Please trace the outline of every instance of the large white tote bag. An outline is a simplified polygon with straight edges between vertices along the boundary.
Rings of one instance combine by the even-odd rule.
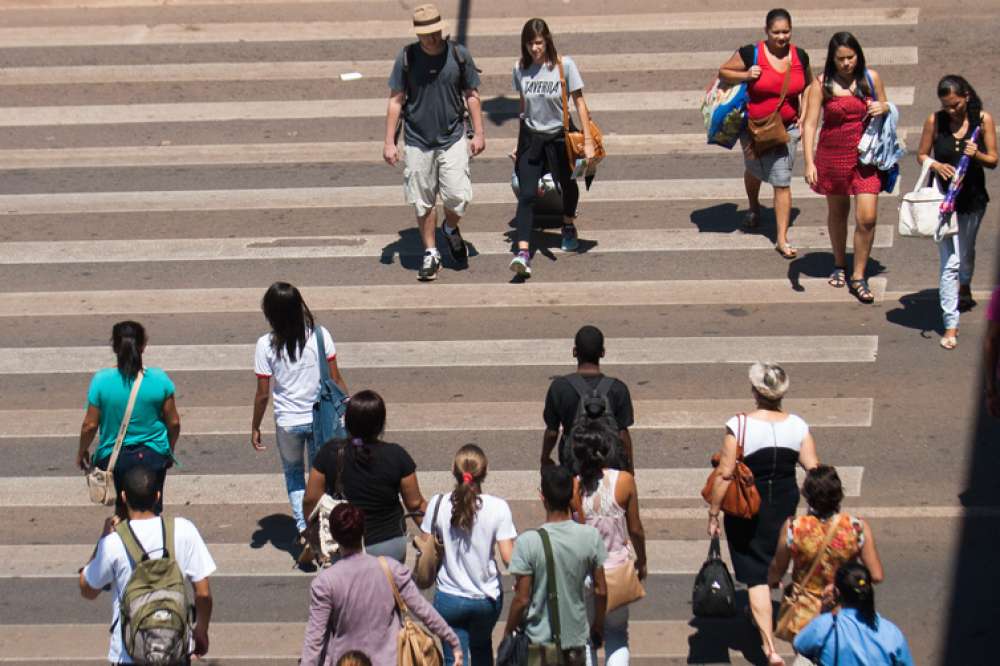
[[[902,196],[899,208],[898,232],[900,236],[939,238],[955,233],[957,229],[953,213],[948,219],[947,224],[941,225],[940,206],[946,196],[937,186],[932,174],[930,174],[931,159],[925,159],[922,170],[913,190]],[[939,226],[945,227],[939,233]]]

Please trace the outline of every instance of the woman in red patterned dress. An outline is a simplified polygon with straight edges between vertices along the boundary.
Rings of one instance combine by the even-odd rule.
[[[831,38],[823,74],[812,83],[807,91],[806,112],[803,128],[803,140],[806,182],[818,193],[826,195],[828,206],[828,227],[836,266],[828,279],[832,287],[846,287],[862,303],[874,303],[874,297],[866,279],[865,270],[873,245],[877,212],[877,198],[881,188],[881,180],[876,167],[861,164],[857,147],[869,118],[887,113],[888,105],[883,83],[877,72],[866,67],[864,53],[856,38],[849,32],[838,32]],[[855,216],[853,268],[849,281],[846,276],[847,219],[850,209],[852,195],[855,200]],[[818,146],[814,149],[821,108],[823,112],[823,121]]]

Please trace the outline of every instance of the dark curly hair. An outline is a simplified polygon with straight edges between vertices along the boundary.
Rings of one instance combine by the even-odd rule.
[[[834,466],[820,464],[808,471],[802,487],[802,493],[811,509],[819,516],[825,518],[839,511],[841,503],[844,497],[842,482]]]

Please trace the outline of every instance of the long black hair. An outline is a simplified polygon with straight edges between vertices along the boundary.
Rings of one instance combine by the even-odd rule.
[[[833,97],[833,82],[837,73],[836,58],[836,52],[841,47],[846,47],[855,52],[857,60],[853,73],[853,78],[855,85],[855,95],[863,99],[876,97],[876,93],[868,83],[866,61],[862,47],[854,35],[849,32],[843,31],[834,34],[830,40],[824,68],[823,88],[825,97]]]
[[[983,105],[981,99],[975,90],[965,78],[959,75],[950,74],[943,77],[939,82],[937,88],[937,95],[940,99],[952,93],[967,98],[967,104],[966,111],[969,124],[969,135],[973,128],[980,124]]]
[[[589,494],[595,492],[603,475],[603,471],[612,448],[612,443],[609,439],[609,434],[598,424],[587,424],[574,431],[572,439],[573,453],[579,465],[579,475],[582,487]]]
[[[307,333],[314,328],[314,320],[311,312],[304,302],[298,288],[286,282],[275,282],[266,291],[261,304],[262,310],[272,329],[271,338],[271,346],[280,357],[283,349],[291,363],[298,358],[300,350],[306,345]]]
[[[349,434],[353,460],[363,467],[369,468],[373,461],[372,445],[378,443],[384,430],[386,419],[386,408],[383,398],[375,391],[366,389],[358,392],[353,395],[347,405],[345,416],[345,426]]]
[[[544,39],[546,48],[546,59],[550,65],[558,62],[558,54],[551,33],[547,24],[542,18],[532,18],[527,21],[522,28],[521,37],[521,59],[520,61],[521,69],[528,69],[533,64],[533,59],[527,45],[536,38],[540,36]]]
[[[874,589],[869,570],[859,562],[853,561],[842,564],[835,574],[835,586],[838,592],[839,601],[842,606],[855,609],[863,621],[873,629],[877,628],[877,617],[875,608]]]
[[[116,323],[113,327],[111,340],[112,348],[117,357],[117,367],[123,378],[129,380],[134,379],[143,367],[142,351],[146,343],[146,333],[144,327],[136,321],[128,320]]]

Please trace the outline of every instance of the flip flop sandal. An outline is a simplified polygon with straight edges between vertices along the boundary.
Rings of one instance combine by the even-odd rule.
[[[828,284],[835,288],[843,288],[847,285],[846,274],[846,269],[843,267],[835,267],[828,279]]]
[[[794,259],[798,256],[797,252],[794,248],[789,245],[783,246],[776,245],[775,250],[784,258],[789,260]]]
[[[957,346],[957,336],[943,336],[940,340],[940,346],[946,350],[954,350]]]
[[[858,301],[864,304],[870,304],[874,303],[874,297],[866,278],[860,279],[852,279],[848,281],[848,289],[850,293],[856,297]]]

